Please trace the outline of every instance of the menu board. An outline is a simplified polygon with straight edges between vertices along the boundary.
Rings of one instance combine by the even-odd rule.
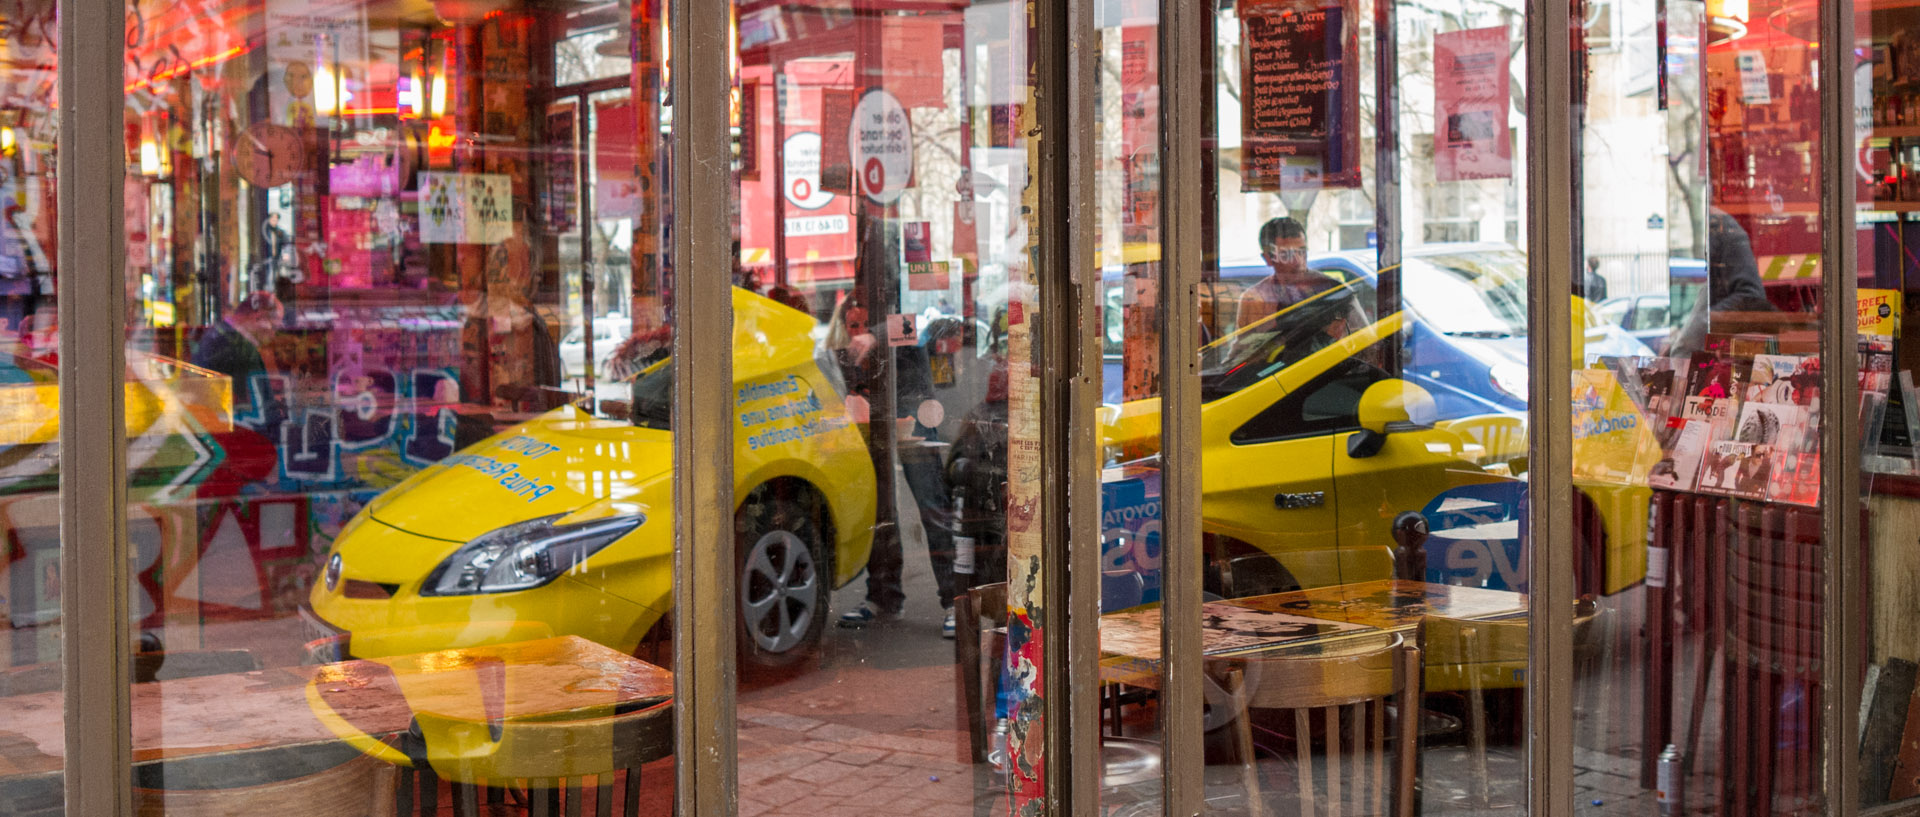
[[[1241,4],[1242,52],[1242,190],[1247,191],[1291,191],[1358,187],[1361,181],[1358,121],[1358,13],[1354,0],[1268,0],[1248,0]]]

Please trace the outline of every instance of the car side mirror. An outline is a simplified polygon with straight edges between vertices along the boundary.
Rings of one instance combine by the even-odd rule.
[[[1370,385],[1360,398],[1356,413],[1361,430],[1348,438],[1348,456],[1358,459],[1374,456],[1379,453],[1391,433],[1432,428],[1436,417],[1433,398],[1424,388],[1403,380],[1390,378]]]

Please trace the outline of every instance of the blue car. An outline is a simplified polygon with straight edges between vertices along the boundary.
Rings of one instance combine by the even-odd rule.
[[[1510,245],[1495,243],[1447,243],[1422,246],[1405,252],[1401,280],[1403,302],[1415,317],[1404,343],[1403,377],[1430,391],[1440,419],[1525,410],[1527,403],[1527,262],[1524,254]],[[1203,286],[1201,301],[1202,343],[1232,333],[1239,294],[1270,273],[1264,262],[1223,263],[1218,280]],[[1107,322],[1103,399],[1114,404],[1124,400],[1122,352],[1125,337],[1122,304],[1127,301],[1124,269],[1110,268],[1105,272]],[[1319,254],[1308,259],[1309,268],[1361,289],[1363,298],[1376,286],[1375,253],[1370,249]],[[1586,332],[1583,348],[1587,356],[1651,356],[1651,350],[1620,327],[1583,315]]]

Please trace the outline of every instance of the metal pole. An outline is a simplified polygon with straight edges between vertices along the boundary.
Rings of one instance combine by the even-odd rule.
[[[1857,296],[1854,164],[1856,137],[1854,112],[1855,12],[1854,3],[1823,3],[1818,6],[1820,43],[1816,65],[1821,93],[1820,181],[1822,237],[1822,295],[1825,308],[1820,329],[1823,393],[1847,396],[1827,413],[1821,431],[1822,536],[1824,560],[1822,667],[1826,668],[1822,709],[1822,774],[1828,814],[1854,815],[1859,805],[1857,722],[1861,692],[1860,669],[1864,656],[1860,578],[1862,574],[1859,434],[1857,413],[1844,407],[1858,405],[1857,323],[1853,318]]]
[[[1574,121],[1569,107],[1573,51],[1580,47],[1567,0],[1529,0],[1527,22],[1527,199],[1529,275],[1530,458],[1529,547],[1529,634],[1531,663],[1527,691],[1529,813],[1546,817],[1573,813],[1572,603],[1575,596],[1572,522],[1571,445],[1572,291],[1579,224],[1570,218],[1576,195],[1571,167],[1580,159],[1573,151]]]
[[[1038,38],[1041,162],[1037,179],[1040,186],[1041,309],[1042,357],[1047,376],[1042,393],[1042,423],[1053,431],[1042,440],[1048,545],[1042,550],[1047,606],[1067,613],[1045,630],[1049,703],[1055,708],[1047,720],[1047,756],[1055,773],[1046,781],[1056,814],[1089,817],[1098,812],[1102,770],[1100,746],[1099,643],[1101,526],[1099,487],[1102,451],[1093,421],[1101,401],[1101,277],[1094,257],[1096,213],[1094,128],[1073,128],[1072,123],[1093,121],[1098,92],[1098,32],[1094,26],[1094,0],[1051,0],[1041,4]]]
[[[60,12],[58,198],[59,366],[61,569],[65,755],[64,793],[67,814],[91,817],[123,817],[132,813],[129,665],[129,623],[124,383],[125,375],[125,248],[122,222],[125,155],[119,123],[122,119],[125,6],[118,0],[68,0]]]
[[[1180,817],[1199,814],[1202,805],[1203,737],[1202,662],[1200,614],[1204,554],[1201,547],[1200,414],[1198,371],[1198,295],[1207,235],[1205,166],[1201,152],[1211,122],[1203,113],[1204,100],[1214,92],[1205,81],[1213,55],[1210,20],[1214,4],[1175,0],[1160,0],[1160,130],[1163,263],[1162,296],[1165,324],[1162,340],[1163,390],[1161,437],[1163,515],[1162,722],[1166,755],[1165,814]]]
[[[670,3],[675,108],[671,140],[673,215],[672,341],[675,371],[673,414],[675,545],[675,668],[677,797],[679,814],[721,817],[735,813],[737,790],[735,699],[735,614],[731,398],[733,316],[731,302],[731,164],[727,105],[706,103],[729,97],[731,4],[680,0]]]
[[[1375,59],[1375,169],[1374,192],[1377,283],[1375,315],[1386,316],[1400,312],[1402,307],[1401,284],[1402,237],[1399,230],[1401,205],[1398,138],[1398,60],[1397,16],[1395,0],[1374,0]],[[1398,344],[1384,344],[1389,353],[1387,371],[1400,376],[1402,354]]]

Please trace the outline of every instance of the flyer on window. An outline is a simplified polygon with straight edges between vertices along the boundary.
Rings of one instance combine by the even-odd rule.
[[[1436,180],[1442,182],[1510,177],[1512,173],[1512,150],[1508,114],[1510,107],[1510,39],[1506,26],[1438,33],[1434,38],[1435,137],[1434,158]]]

